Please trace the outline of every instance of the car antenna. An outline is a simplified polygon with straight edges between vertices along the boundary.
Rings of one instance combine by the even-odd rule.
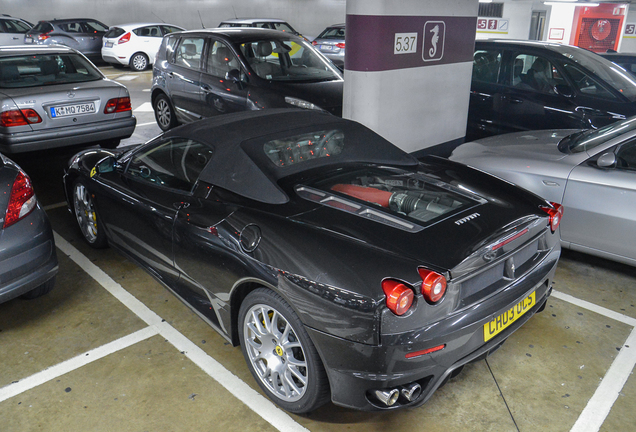
[[[156,17],[160,19],[158,20],[160,20],[164,23],[166,23],[164,20],[153,12],[150,12]]]
[[[199,10],[197,10],[200,20],[202,28],[205,29],[206,27],[204,25],[201,15]]]
[[[238,19],[238,17],[235,10],[234,6],[232,4],[232,8],[235,16],[235,19]]]

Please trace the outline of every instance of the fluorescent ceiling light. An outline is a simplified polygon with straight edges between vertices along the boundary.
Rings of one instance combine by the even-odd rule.
[[[548,1],[542,2],[546,5],[570,5],[579,6],[594,7],[599,6],[599,3],[581,2],[574,1],[568,0],[559,0],[555,1]]]
[[[479,3],[492,3],[493,0],[479,0]]]

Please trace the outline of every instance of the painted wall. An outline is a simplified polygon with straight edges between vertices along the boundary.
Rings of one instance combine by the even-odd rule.
[[[621,42],[619,48],[618,52],[632,53],[636,53],[636,8],[633,10],[629,10],[625,22],[625,27],[626,31],[624,31]],[[631,23],[635,27],[629,27]]]
[[[504,27],[500,22],[499,28],[495,29],[487,28],[483,29],[477,28],[476,39],[500,38],[505,39],[519,39],[524,40],[528,39],[530,28],[531,16],[536,2],[532,1],[510,1],[504,2],[503,17],[498,21],[507,21]],[[492,20],[493,18],[487,19]]]
[[[88,17],[97,19],[110,26],[130,22],[164,21],[191,29],[201,28],[201,20],[208,27],[215,27],[224,19],[239,17],[267,17],[284,19],[304,35],[315,37],[328,25],[345,22],[345,0],[168,0],[0,0],[0,13],[12,15],[34,22],[44,19],[76,17]]]

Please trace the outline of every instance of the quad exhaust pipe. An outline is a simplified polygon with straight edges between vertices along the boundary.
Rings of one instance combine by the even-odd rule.
[[[388,407],[393,406],[397,402],[399,398],[403,398],[408,403],[418,399],[422,391],[420,384],[416,383],[412,383],[398,388],[377,390],[372,391],[373,395],[381,402]]]

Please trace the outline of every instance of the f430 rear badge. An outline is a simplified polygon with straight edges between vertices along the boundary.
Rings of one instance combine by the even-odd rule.
[[[472,214],[467,216],[463,218],[459,219],[455,221],[455,224],[460,225],[461,225],[471,220],[475,219],[481,215],[478,213],[474,213]]]

